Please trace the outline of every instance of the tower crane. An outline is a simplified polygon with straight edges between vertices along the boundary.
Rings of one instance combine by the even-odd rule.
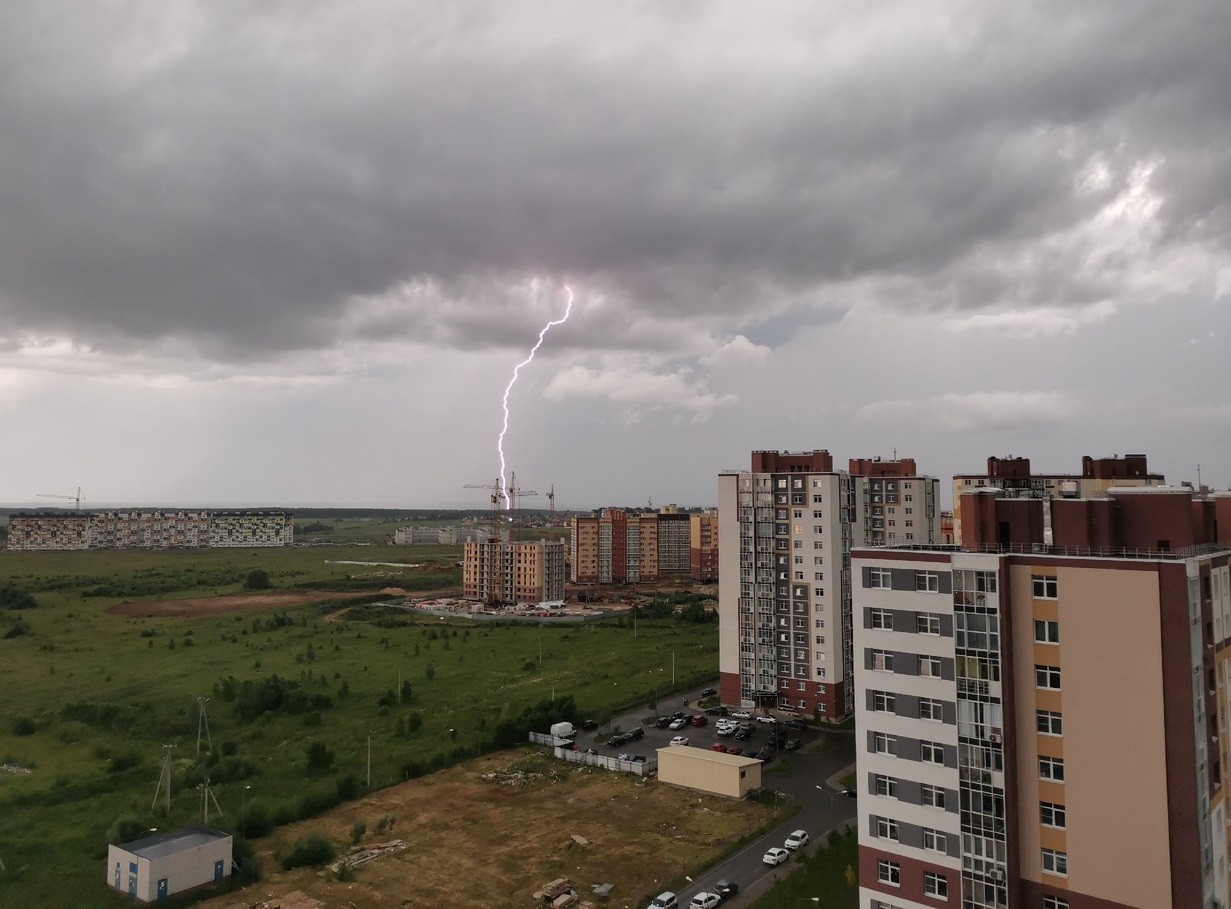
[[[51,498],[60,499],[74,502],[74,510],[80,510],[81,494],[81,488],[79,485],[76,495],[48,494],[36,494],[36,497]]]
[[[550,519],[550,523],[554,526],[555,520],[555,501],[554,482],[550,488],[547,497],[549,499]]]
[[[498,477],[493,485],[479,484],[465,484],[463,488],[472,489],[485,489],[490,491],[491,513],[491,540],[499,540],[500,513],[504,510],[504,504],[506,500],[510,503],[509,507],[512,522],[516,524],[516,507],[518,498],[539,495],[536,491],[519,489],[516,484],[516,475],[513,471],[506,491],[502,479]]]

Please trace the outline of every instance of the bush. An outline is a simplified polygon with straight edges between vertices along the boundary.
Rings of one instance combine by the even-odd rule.
[[[10,584],[0,587],[0,609],[11,609],[15,610],[35,608],[38,604],[35,598],[24,588]]]
[[[31,719],[24,717],[17,717],[12,724],[12,734],[16,736],[28,736],[36,733],[36,727],[34,723]]]
[[[144,836],[149,830],[148,825],[131,816],[122,816],[113,823],[107,833],[107,843],[115,845],[131,842]]]
[[[362,839],[366,831],[366,823],[360,820],[353,824],[351,831],[352,844],[358,844]]]
[[[312,771],[327,771],[332,766],[335,756],[335,752],[329,749],[321,742],[313,741],[306,748],[307,770]]]
[[[306,837],[297,841],[287,850],[276,855],[281,867],[286,870],[304,866],[319,866],[331,861],[336,855],[334,844],[319,832],[313,832]]]
[[[271,585],[270,579],[268,573],[260,569],[254,569],[248,573],[243,585],[245,589],[254,590],[260,590],[269,589]]]
[[[141,757],[137,752],[131,751],[116,754],[112,757],[108,769],[108,773],[118,773],[137,766],[141,763]]]

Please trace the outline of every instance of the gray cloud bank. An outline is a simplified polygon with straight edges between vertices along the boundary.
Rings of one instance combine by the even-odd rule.
[[[1227,261],[1231,222],[1231,20],[1224,2],[904,2],[883,4],[687,2],[659,3],[152,3],[68,4],[52,0],[8,9],[0,53],[0,339],[62,337],[119,352],[159,338],[187,341],[222,362],[355,340],[408,339],[462,349],[524,344],[545,317],[559,313],[558,282],[574,281],[586,314],[553,334],[554,344],[612,350],[669,349],[681,326],[776,337],[790,332],[783,320],[817,324],[816,308],[858,304],[1005,311],[1107,305],[1184,289]]]

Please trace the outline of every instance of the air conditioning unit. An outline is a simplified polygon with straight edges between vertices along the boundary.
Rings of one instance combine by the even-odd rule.
[[[1005,876],[1004,870],[998,867],[995,867],[990,870],[989,876],[992,880],[999,881],[1003,881]]]
[[[1002,743],[1003,739],[1002,734],[998,732],[993,732],[989,734],[988,738],[990,742],[998,744]]]

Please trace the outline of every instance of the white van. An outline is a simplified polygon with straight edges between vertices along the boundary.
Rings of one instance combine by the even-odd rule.
[[[560,722],[552,725],[550,729],[550,734],[558,738],[572,739],[576,734],[576,730],[574,726],[571,722]]]

